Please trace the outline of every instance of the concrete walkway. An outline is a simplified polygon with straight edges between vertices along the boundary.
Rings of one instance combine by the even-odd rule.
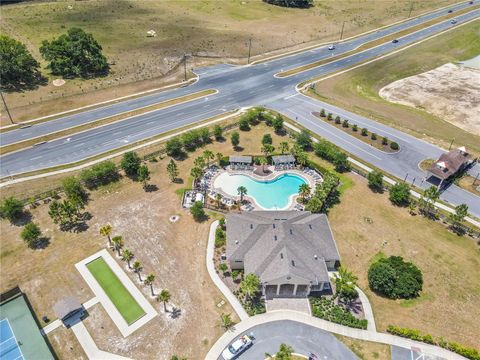
[[[128,360],[128,358],[111,353],[103,351],[98,348],[90,334],[83,323],[81,321],[71,326],[71,328],[80,344],[87,355],[88,359],[93,360]]]
[[[217,359],[228,344],[244,332],[255,326],[275,321],[286,320],[294,321],[312,326],[327,331],[341,335],[361,340],[370,341],[407,348],[415,347],[421,352],[429,355],[441,357],[452,360],[464,360],[465,358],[455,353],[439,347],[384,333],[380,333],[367,330],[356,329],[340,325],[307,315],[303,313],[285,310],[269,312],[251,317],[237,324],[232,330],[227,332],[220,337],[207,354],[206,359],[209,360]]]
[[[366,320],[367,319],[368,320],[367,329],[368,331],[372,331],[376,332],[376,326],[372,308],[367,296],[366,295],[359,287],[355,287],[358,293],[360,301],[361,301],[364,314]]]
[[[219,224],[219,220],[212,222],[210,229],[207,247],[206,262],[207,269],[210,276],[212,280],[217,287],[222,293],[228,301],[241,320],[249,319],[249,316],[237,298],[224,283],[216,272],[213,259],[214,259],[214,253],[215,231]]]

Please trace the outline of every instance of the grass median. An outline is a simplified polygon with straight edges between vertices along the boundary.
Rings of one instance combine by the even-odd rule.
[[[125,320],[130,325],[145,314],[145,312],[140,306],[102,257],[100,257],[85,265],[92,274],[120,313]]]
[[[141,108],[104,118],[81,125],[73,127],[28,140],[19,142],[1,147],[0,150],[1,155],[2,155],[41,143],[95,128],[105,125],[120,121],[149,112],[184,103],[198,99],[216,93],[216,90],[208,89],[188,95],[179,97]]]

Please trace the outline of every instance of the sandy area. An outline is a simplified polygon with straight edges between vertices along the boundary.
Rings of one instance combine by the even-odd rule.
[[[379,95],[389,101],[422,109],[435,115],[467,131],[480,135],[480,70],[448,63],[437,68],[427,72],[396,81],[380,89]]]

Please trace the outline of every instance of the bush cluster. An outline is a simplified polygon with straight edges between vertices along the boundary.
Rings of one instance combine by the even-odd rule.
[[[218,226],[215,233],[215,247],[218,248],[219,248],[225,245],[226,243],[226,234],[224,230],[223,230],[221,226]]]
[[[335,171],[342,172],[349,171],[351,167],[350,163],[348,162],[347,155],[343,152],[335,145],[325,140],[321,140],[315,144],[314,149],[316,155],[328,161],[332,162],[335,166]]]
[[[354,328],[365,329],[367,328],[368,320],[364,319],[361,320],[356,318],[356,317],[342,307],[334,304],[332,300],[323,297],[319,298],[309,297],[312,310],[312,314],[317,317],[336,323]]]
[[[451,351],[459,354],[469,359],[476,360],[480,360],[480,352],[473,348],[469,348],[461,345],[455,342],[448,342],[441,339],[434,339],[432,335],[428,334],[422,334],[419,330],[399,327],[397,326],[389,325],[387,328],[387,332],[391,333],[391,334],[407,338],[418,341],[421,341],[426,343],[440,346]]]
[[[383,258],[372,264],[368,271],[368,277],[369,285],[372,290],[385,296],[392,299],[405,298],[405,299],[417,297],[423,286],[423,277],[421,272],[413,263],[404,261],[402,257],[396,256],[392,256],[388,258]]]
[[[91,167],[91,168],[83,170],[80,174],[80,178],[84,183],[87,188],[92,189],[97,187],[101,185],[105,185],[109,183],[117,181],[120,177],[118,170],[116,166],[113,162],[109,161],[105,161]]]
[[[338,176],[330,172],[326,171],[327,172],[323,172],[323,182],[317,183],[313,196],[309,200],[305,208],[308,211],[315,213],[325,212],[335,204],[339,202],[339,198],[340,194],[337,188],[339,183],[339,179]]]
[[[199,147],[210,142],[210,134],[209,130],[206,126],[205,128],[195,129],[186,132],[179,137],[175,137],[167,141],[165,148],[167,155],[174,157],[178,157],[184,155],[184,150],[190,152],[194,151]]]

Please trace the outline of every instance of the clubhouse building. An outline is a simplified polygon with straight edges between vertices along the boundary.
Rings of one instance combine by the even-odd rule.
[[[231,213],[226,216],[227,234],[227,260],[232,270],[244,270],[245,274],[254,273],[261,279],[262,293],[267,299],[278,297],[304,297],[331,290],[328,271],[333,271],[339,266],[340,258],[327,218],[325,214],[314,214],[310,212],[286,211],[253,211],[240,213]]]

